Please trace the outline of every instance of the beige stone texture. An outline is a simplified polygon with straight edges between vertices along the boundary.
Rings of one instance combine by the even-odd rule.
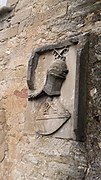
[[[27,8],[29,9],[26,9],[22,11],[20,11],[16,14],[15,15],[12,19],[11,22],[12,25],[18,23],[19,23],[26,19],[30,16],[32,8]]]
[[[90,143],[88,140],[85,148],[85,143],[81,142],[53,137],[46,137],[38,136],[33,130],[33,118],[30,112],[33,108],[33,102],[28,103],[28,99],[27,74],[28,62],[33,50],[44,45],[57,43],[70,37],[75,35],[89,32],[94,33],[100,36],[101,34],[101,19],[100,21],[101,0],[96,1],[94,0],[42,0],[8,0],[9,5],[13,6],[12,12],[4,18],[0,17],[0,180],[84,180],[82,179],[91,180],[101,179],[100,168],[101,161],[100,158],[101,140],[99,136],[99,147],[94,145],[98,137],[96,132],[99,132],[100,123],[96,121],[95,129],[89,128],[91,133],[89,137],[92,139],[94,132],[95,134],[95,141],[91,140],[91,148],[89,152],[92,155],[90,160],[87,155]],[[96,55],[100,58],[100,55]],[[71,81],[73,80],[71,76]],[[94,100],[95,103],[96,98]]]
[[[13,26],[15,27],[8,28],[4,30],[0,33],[0,41],[4,41],[5,40],[13,37],[17,35],[18,27],[17,26]]]

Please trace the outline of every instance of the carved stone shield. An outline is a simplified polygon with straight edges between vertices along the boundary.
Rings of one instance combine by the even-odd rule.
[[[55,98],[53,99],[49,97],[48,97],[42,105],[38,111],[38,113],[36,117],[35,129],[37,133],[38,133],[42,135],[50,135],[54,133],[60,129],[70,118],[71,116],[68,110],[66,110],[64,106],[60,103],[59,98]]]

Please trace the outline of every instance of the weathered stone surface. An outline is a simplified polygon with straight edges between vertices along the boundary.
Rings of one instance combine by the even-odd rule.
[[[8,22],[0,22],[0,31],[9,27],[10,23]]]
[[[0,123],[1,125],[5,123],[6,121],[5,115],[5,111],[2,109],[0,109]]]
[[[55,135],[55,137],[71,139],[75,139],[82,140],[84,139],[84,127],[86,115],[86,85],[84,82],[88,79],[86,78],[87,74],[87,61],[89,52],[86,52],[88,49],[88,43],[85,38],[81,40],[82,44],[78,43],[77,39],[74,38],[58,44],[56,45],[50,45],[42,47],[33,51],[32,55],[29,61],[27,81],[29,89],[33,91],[29,96],[29,102],[34,100],[32,108],[29,112],[33,112],[32,115],[34,131],[39,134],[44,135]],[[85,69],[83,64],[83,60],[85,63]],[[83,85],[81,80],[79,79],[83,79]],[[50,59],[52,63],[50,65]],[[81,96],[83,92],[83,97]],[[76,135],[75,138],[74,131]],[[28,119],[27,121],[29,121],[29,117]],[[34,113],[33,111],[34,108]],[[86,57],[85,54],[86,53]]]
[[[95,53],[100,54],[100,48],[99,50],[101,39],[101,37],[96,35],[97,36],[93,37],[94,35],[93,33],[91,37],[91,42],[90,47],[91,45],[90,56],[90,86],[91,90],[94,89],[96,89],[97,90],[90,94],[89,111],[88,123],[87,134],[87,140],[88,158],[88,170],[86,179],[100,179],[101,177],[101,169],[100,165],[101,159],[101,151],[99,145],[99,144],[101,137],[101,100],[100,93],[101,95],[101,90],[100,85],[101,87],[100,80],[100,74],[99,72],[100,68],[99,68],[101,63]]]
[[[19,26],[13,26],[15,27],[11,27],[1,31],[0,34],[0,41],[3,41],[9,38],[11,38],[17,35],[18,27]]]
[[[0,109],[0,163],[2,163],[2,161],[3,161],[5,157],[6,145],[5,139],[6,133],[6,120],[5,113],[4,109]]]
[[[0,162],[1,164],[4,159],[5,157],[5,144],[3,142],[1,146],[0,144]]]
[[[15,4],[19,1],[17,0],[7,0],[7,4],[8,6],[17,5]]]
[[[101,0],[58,0],[33,0],[8,0],[9,5],[13,6],[13,11],[5,17],[1,18],[0,16],[0,91],[0,107],[5,110],[6,121],[1,118],[0,129],[2,135],[3,131],[5,135],[0,138],[4,140],[0,147],[0,179],[3,180],[54,180],[79,180],[83,179],[90,180],[101,180],[101,123],[100,116],[101,118],[100,76],[100,71],[101,49],[100,51],[101,43],[101,15],[100,11],[101,7]],[[67,39],[71,36],[73,37],[77,35],[88,33],[90,34],[89,57],[89,68],[88,75],[89,79],[88,86],[89,95],[88,102],[89,106],[88,111],[88,116],[85,120],[87,124],[87,138],[84,144],[70,140],[60,139],[53,137],[42,137],[34,133],[33,121],[30,113],[29,112],[32,108],[34,113],[33,103],[29,104],[27,100],[28,96],[28,90],[26,81],[28,61],[31,55],[33,49],[49,44],[56,44],[61,41]],[[85,55],[82,56],[84,68],[85,66]],[[18,26],[19,27],[11,26],[17,22]]]
[[[18,23],[19,23],[26,19],[30,16],[32,8],[31,7],[29,8],[19,12],[12,18],[11,23],[12,25]]]

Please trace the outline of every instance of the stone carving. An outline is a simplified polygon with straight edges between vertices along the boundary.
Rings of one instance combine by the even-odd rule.
[[[50,96],[59,96],[60,94],[61,88],[63,83],[66,78],[67,72],[68,74],[68,70],[65,60],[67,58],[62,55],[69,50],[67,49],[69,48],[66,48],[62,50],[60,54],[58,51],[54,50],[53,53],[55,56],[55,61],[52,63],[47,71],[46,83],[45,84],[43,88],[40,92],[37,92],[29,96],[29,100],[34,99],[39,97],[45,93]]]
[[[56,61],[52,63],[52,64],[49,68],[47,72],[46,85],[45,83],[44,90],[42,91],[46,92],[49,96],[60,95],[60,91],[62,86],[63,81],[66,79],[66,74],[67,76],[68,71],[65,60],[65,57],[61,56],[60,57],[60,53],[59,56],[58,56]],[[53,51],[55,52],[53,53],[57,55],[57,51]],[[58,59],[59,57],[59,61]]]
[[[61,95],[61,90],[63,82],[64,82],[69,71],[67,67],[66,60],[66,54],[69,50],[68,46],[66,46],[63,48],[59,47],[59,49],[57,48],[51,49],[51,54],[53,54],[54,60],[48,68],[47,71],[46,80],[41,90],[35,90],[35,86],[33,89],[35,91],[29,95],[28,99],[31,100],[38,100],[42,97],[41,101],[42,105],[38,107],[37,106],[38,112],[36,109],[35,122],[35,130],[38,134],[45,135],[50,135],[56,132],[70,119],[71,115],[70,113],[60,101],[58,97]],[[29,86],[30,89],[32,89],[32,88],[33,87]],[[34,70],[38,67],[36,66]]]
[[[47,71],[46,83],[41,91],[35,94],[31,95],[30,96],[29,98],[37,99],[41,97],[46,95],[48,96],[42,104],[38,110],[38,114],[37,112],[36,119],[35,128],[37,133],[43,135],[50,135],[54,133],[60,129],[63,125],[65,123],[69,120],[71,116],[69,112],[60,102],[58,98],[54,98],[57,96],[60,96],[61,92],[61,88],[63,83],[66,78],[67,72],[68,74],[68,69],[65,61],[66,57],[62,55],[69,50],[66,48],[59,53],[57,50],[52,51],[55,57],[55,61],[52,63]],[[51,127],[50,125],[51,123]]]
[[[64,48],[65,49],[61,52],[59,53],[61,54],[55,53],[57,57],[58,54],[58,57],[62,57],[64,52],[65,52],[66,48],[67,49],[72,45],[74,45],[78,43],[78,41],[74,39],[72,39],[70,40],[67,41],[67,40],[61,43],[56,44],[52,45],[47,45],[40,48],[38,48],[35,50],[33,52],[28,64],[28,68],[27,79],[27,83],[30,90],[33,90],[34,88],[35,73],[35,69],[36,70],[39,59],[40,56],[45,53],[49,52],[54,51],[54,48],[56,53],[56,50],[60,50]]]
[[[66,109],[61,103],[58,98],[56,98],[48,97],[45,101],[41,106],[36,117],[36,122],[35,127],[36,125],[36,131],[38,134],[45,135],[51,135],[58,131],[66,122],[70,119],[71,115],[67,109],[66,111]]]
[[[28,100],[34,102],[30,103],[29,101],[29,105],[31,108],[31,118],[33,122],[33,131],[39,134],[44,135],[51,135],[58,138],[73,139],[80,140],[84,140],[85,136],[84,127],[84,120],[86,117],[86,81],[87,77],[86,73],[86,69],[85,62],[87,66],[88,56],[87,50],[89,44],[87,38],[85,37],[78,42],[77,38],[72,38],[63,42],[54,45],[50,45],[44,46],[33,51],[32,55],[29,61],[28,67],[27,82],[29,90]]]

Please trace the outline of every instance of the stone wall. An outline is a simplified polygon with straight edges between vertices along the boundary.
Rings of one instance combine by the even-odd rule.
[[[1,14],[0,19],[0,95],[0,152],[0,179],[3,180],[67,180],[79,180],[83,179],[90,180],[101,180],[101,115],[100,109],[101,99],[100,95],[101,83],[100,70],[101,72],[101,36],[100,38],[101,30],[101,0],[45,0],[46,1],[40,0],[8,0],[8,6],[14,7],[10,13]],[[83,34],[89,33],[90,42],[89,51],[88,86],[88,94],[89,92],[88,101],[88,116],[86,120],[87,127],[86,130],[87,137],[85,142],[77,142],[72,140],[60,139],[49,137],[38,137],[34,134],[31,134],[28,128],[31,129],[30,118],[30,110],[28,111],[28,103],[27,99],[28,95],[28,89],[26,81],[28,62],[33,49],[48,44],[58,43],[62,40],[68,39],[68,37],[77,36]],[[26,129],[26,119],[28,120],[29,115],[29,123],[27,123],[27,132]]]

